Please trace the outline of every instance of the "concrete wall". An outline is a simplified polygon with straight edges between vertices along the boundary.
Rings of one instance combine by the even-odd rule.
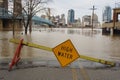
[[[118,30],[119,29],[120,31],[120,22],[116,22],[115,24]]]

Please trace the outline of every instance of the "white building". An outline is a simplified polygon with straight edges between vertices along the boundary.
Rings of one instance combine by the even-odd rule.
[[[86,15],[82,17],[82,27],[92,27],[92,21],[93,20],[93,28],[94,27],[98,27],[99,25],[98,17],[97,14],[94,14],[93,18],[92,20],[92,16],[91,18],[91,15]]]
[[[90,27],[91,25],[91,16],[90,15],[86,15],[82,17],[82,27]]]
[[[74,24],[73,22],[73,27],[76,28],[80,28],[81,26],[81,21],[79,17],[77,20],[76,18]]]
[[[61,16],[60,23],[64,26],[66,23],[65,14],[61,14]]]

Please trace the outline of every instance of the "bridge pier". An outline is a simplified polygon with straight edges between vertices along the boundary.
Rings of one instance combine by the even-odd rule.
[[[110,35],[113,35],[114,33],[114,28],[110,28]]]
[[[110,28],[108,28],[104,27],[106,28],[102,28],[102,34],[110,34]]]

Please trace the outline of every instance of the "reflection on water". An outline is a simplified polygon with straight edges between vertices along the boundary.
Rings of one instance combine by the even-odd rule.
[[[56,28],[52,28],[54,29],[48,28],[42,28],[38,29],[34,29],[32,33],[33,34],[24,35],[24,32],[22,31],[16,31],[15,36],[15,38],[21,39],[19,38],[24,38],[25,41],[36,43],[42,45],[47,46],[52,48],[68,39],[72,39],[71,40],[78,51],[79,53],[80,54],[95,57],[106,59],[116,60],[120,60],[120,44],[119,46],[120,41],[120,37],[119,35],[115,36],[106,35],[102,35],[102,33],[101,29],[94,29],[93,31],[90,29],[81,29],[63,28],[58,29]],[[15,51],[17,46],[17,44],[12,43],[8,42],[10,41],[8,40],[12,38],[12,31],[0,31],[0,58],[9,58],[13,57]],[[46,51],[29,47],[25,46],[22,48],[21,55],[24,58],[40,58],[49,59],[47,58],[55,59],[54,53]]]
[[[77,30],[72,29],[68,29],[67,32],[69,34],[73,34],[82,35],[86,36],[91,37],[94,35],[97,35],[101,33],[101,31],[99,30],[93,30],[93,31],[90,29],[80,29],[82,30],[78,29],[79,30],[75,29]]]

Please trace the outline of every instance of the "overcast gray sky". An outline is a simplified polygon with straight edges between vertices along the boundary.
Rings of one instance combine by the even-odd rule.
[[[99,21],[103,20],[102,19],[102,11],[104,7],[105,6],[109,5],[110,6],[113,8],[115,7],[115,3],[116,3],[120,2],[120,0],[53,0],[54,1],[48,4],[48,5],[51,9],[52,7],[52,15],[58,15],[65,14],[67,18],[68,9],[69,10],[70,9],[74,9],[75,11],[75,18],[77,19],[78,18],[82,18],[82,16],[87,15],[91,15],[92,13],[93,12],[89,9],[92,8],[92,7],[94,4],[97,9],[96,11],[95,9],[95,12],[98,16],[99,17]]]

